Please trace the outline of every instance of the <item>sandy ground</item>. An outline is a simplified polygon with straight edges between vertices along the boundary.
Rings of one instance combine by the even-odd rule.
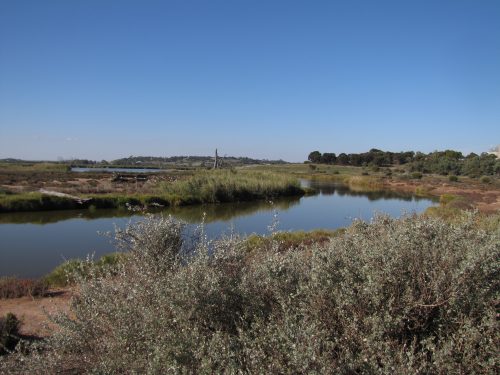
[[[70,289],[52,290],[47,297],[39,298],[24,297],[11,299],[0,299],[0,316],[4,316],[10,312],[16,315],[21,322],[21,326],[20,331],[22,335],[30,336],[45,337],[49,335],[56,327],[48,322],[48,314],[53,314],[59,312],[65,312],[69,311],[69,303],[72,293]]]

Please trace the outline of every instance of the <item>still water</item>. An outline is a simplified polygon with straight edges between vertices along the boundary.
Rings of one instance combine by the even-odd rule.
[[[318,195],[296,198],[279,199],[273,202],[248,202],[213,205],[204,205],[176,208],[169,208],[157,212],[163,214],[170,214],[192,226],[199,224],[205,214],[206,231],[209,237],[215,237],[232,231],[242,234],[268,234],[268,227],[278,220],[277,230],[309,230],[321,228],[332,229],[348,226],[354,219],[358,218],[369,221],[376,213],[385,213],[397,218],[405,213],[421,212],[434,203],[430,200],[411,196],[404,196],[389,192],[359,193],[350,190],[346,187],[329,182],[305,181],[305,185],[312,187],[319,191]],[[115,226],[124,227],[127,223],[141,220],[141,214],[129,212],[125,210],[76,210],[23,213],[0,214],[0,276],[15,275],[21,277],[39,277],[49,272],[64,260],[75,258],[84,258],[89,254],[94,254],[95,258],[113,251],[113,245],[109,238],[98,233],[113,231]]]

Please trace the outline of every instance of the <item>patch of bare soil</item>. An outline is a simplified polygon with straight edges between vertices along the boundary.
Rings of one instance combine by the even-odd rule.
[[[59,289],[57,290],[51,290],[46,297],[39,298],[25,297],[9,299],[0,299],[0,316],[3,316],[10,312],[16,315],[21,322],[20,333],[25,336],[46,337],[50,335],[54,330],[55,326],[51,324],[48,318],[48,314],[52,314],[60,312],[68,312],[69,310],[72,293],[71,289]]]

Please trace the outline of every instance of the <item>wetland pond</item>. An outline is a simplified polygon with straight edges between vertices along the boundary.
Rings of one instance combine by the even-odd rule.
[[[205,215],[205,231],[210,238],[233,232],[241,234],[268,234],[270,225],[277,222],[277,230],[284,231],[323,229],[333,229],[349,226],[356,218],[368,221],[378,213],[384,213],[396,218],[406,213],[419,213],[435,203],[430,199],[398,194],[389,191],[364,193],[354,192],[345,186],[326,181],[304,180],[303,185],[318,190],[318,195],[281,199],[270,202],[262,201],[190,206],[163,209],[154,213],[168,214],[187,223],[190,231],[201,222]],[[124,227],[130,222],[140,220],[143,213],[131,212],[124,210],[106,210],[80,210],[10,213],[0,214],[0,276],[37,277],[45,275],[65,260],[76,258],[84,259],[91,253],[97,260],[101,255],[115,251],[111,239],[97,232],[114,232],[115,226]]]

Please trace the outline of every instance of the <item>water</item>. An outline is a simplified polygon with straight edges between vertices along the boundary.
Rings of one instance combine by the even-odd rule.
[[[268,234],[268,228],[277,217],[279,230],[309,230],[321,228],[332,229],[348,226],[356,217],[368,221],[377,213],[384,213],[397,217],[405,213],[421,212],[433,204],[431,200],[387,192],[367,193],[356,193],[345,187],[328,182],[309,181],[304,184],[319,190],[319,195],[297,198],[280,199],[274,202],[249,202],[214,205],[205,205],[165,209],[160,213],[169,214],[194,226],[200,222],[205,214],[206,230],[209,237],[215,237],[232,230],[242,234]],[[124,227],[127,223],[140,220],[141,215],[123,210],[76,210],[68,211],[0,214],[0,276],[13,275],[21,277],[39,277],[49,272],[64,260],[74,258],[84,258],[89,254],[94,253],[96,258],[114,250],[110,238],[98,234],[98,232],[114,231],[114,226]]]
[[[168,172],[168,170],[164,169],[142,168],[88,168],[72,167],[70,171],[75,172],[85,173],[92,172],[98,172],[121,173],[151,173],[164,172]]]

